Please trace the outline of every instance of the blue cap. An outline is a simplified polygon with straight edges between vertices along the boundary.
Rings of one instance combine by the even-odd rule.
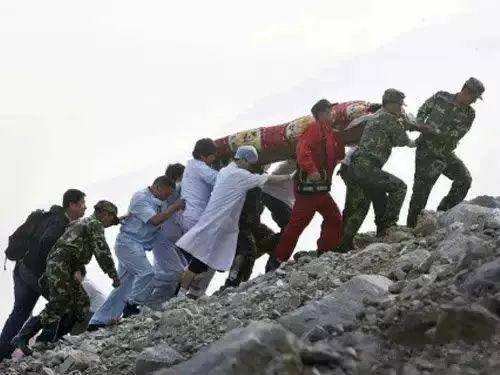
[[[250,164],[254,164],[257,163],[258,159],[258,153],[255,147],[253,146],[245,145],[247,146],[240,146],[236,152],[234,158],[235,159],[243,159],[250,163]]]

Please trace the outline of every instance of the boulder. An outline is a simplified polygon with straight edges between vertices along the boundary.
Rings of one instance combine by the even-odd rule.
[[[459,340],[462,340],[470,344],[483,340],[488,340],[495,335],[499,320],[487,310],[478,304],[462,305],[464,306],[449,305],[443,307],[438,319],[434,337],[434,342],[441,343],[455,342]]]
[[[388,295],[388,289],[392,282],[385,277],[377,275],[361,275],[353,278],[339,287],[332,293],[317,301],[312,302],[302,307],[279,319],[279,323],[295,334],[300,337],[309,332],[316,326],[339,325],[351,324],[356,321],[356,316],[364,310],[363,300],[366,298],[373,300],[382,299]]]
[[[464,202],[441,214],[438,219],[440,225],[444,227],[457,222],[461,222],[468,228],[474,225],[484,226],[488,218],[491,218],[500,215],[500,211],[498,209],[488,208]]]
[[[413,230],[413,233],[418,236],[427,236],[431,234],[439,228],[438,221],[436,214],[432,212],[427,211],[423,211],[419,216],[417,224]]]
[[[465,276],[463,280],[456,281],[459,285],[469,296],[478,298],[486,295],[487,294],[494,294],[500,292],[500,258],[491,262],[484,264],[473,272]]]
[[[161,369],[170,367],[184,360],[183,356],[166,344],[161,344],[154,347],[144,350],[138,357],[136,361],[136,368],[135,373],[138,375],[142,375],[151,374],[155,371]]]
[[[435,257],[440,258],[448,263],[460,263],[469,252],[476,252],[480,249],[484,249],[488,248],[487,242],[474,235],[466,235],[460,232],[453,231],[448,233],[445,239],[439,245],[436,250]]]
[[[390,255],[393,250],[392,246],[388,244],[382,243],[374,243],[369,245],[364,249],[354,254],[356,260],[358,258],[358,268],[363,271],[367,271],[371,269],[376,265],[383,264],[390,259]]]
[[[205,349],[199,352],[188,360],[170,368],[157,371],[156,375],[174,375],[181,374],[185,375],[194,374],[212,375],[221,374],[248,375],[272,373],[302,374],[303,368],[301,357],[301,351],[302,347],[298,339],[280,325],[260,322],[254,322],[247,327],[234,330],[230,332],[225,336]]]
[[[468,202],[471,204],[487,208],[500,208],[500,197],[495,197],[484,195],[483,196],[479,196]]]
[[[427,261],[427,259],[431,256],[430,252],[424,249],[417,249],[407,253],[403,255],[395,261],[394,265],[390,271],[395,271],[399,269],[404,270],[402,271],[407,272],[413,269],[418,269],[420,265]]]

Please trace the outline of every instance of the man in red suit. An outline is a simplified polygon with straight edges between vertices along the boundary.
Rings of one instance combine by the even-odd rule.
[[[331,110],[333,105],[327,99],[322,99],[315,104],[311,110],[315,120],[299,138],[296,150],[296,154],[299,171],[295,179],[295,189],[296,201],[292,211],[291,219],[283,231],[275,252],[276,266],[281,262],[288,260],[292,253],[302,232],[310,222],[316,212],[323,216],[320,238],[317,242],[318,254],[332,250],[340,245],[341,241],[342,218],[339,210],[329,192],[334,169],[337,163],[345,157],[344,147],[338,132],[333,130],[334,119]],[[302,193],[301,185],[304,181],[310,185],[319,184],[324,186],[317,192]]]

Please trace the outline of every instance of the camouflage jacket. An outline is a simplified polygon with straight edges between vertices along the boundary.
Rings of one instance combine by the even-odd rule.
[[[67,262],[73,270],[85,270],[85,266],[89,263],[94,254],[97,261],[102,270],[112,278],[118,275],[111,254],[109,247],[105,239],[104,232],[104,225],[93,215],[90,216],[76,221],[70,224],[51,250],[48,256],[48,261],[60,261]]]
[[[406,132],[407,123],[403,117],[397,116],[382,109],[371,116],[367,116],[365,125],[358,149],[353,159],[367,159],[374,163],[377,167],[382,168],[389,158],[393,147],[401,147],[409,144],[410,140]]]
[[[471,106],[461,107],[454,103],[455,94],[451,94],[443,91],[440,91],[427,100],[420,108],[417,115],[417,121],[428,125],[440,131],[439,135],[422,134],[417,141],[418,147],[424,147],[437,156],[445,158],[451,155],[457,146],[460,140],[469,130],[475,117],[475,111]]]

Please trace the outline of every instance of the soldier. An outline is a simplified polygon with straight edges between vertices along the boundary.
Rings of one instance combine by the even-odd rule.
[[[351,191],[347,204],[348,211],[344,221],[344,250],[352,245],[352,240],[364,220],[371,201],[375,205],[377,229],[378,235],[384,235],[388,229],[396,225],[399,217],[400,210],[406,194],[406,184],[396,176],[381,170],[389,158],[393,147],[400,147],[404,146],[415,147],[415,143],[408,136],[405,130],[412,130],[427,131],[426,126],[414,125],[410,126],[403,114],[402,108],[405,96],[402,92],[394,89],[389,89],[384,92],[383,99],[383,108],[374,115],[366,118],[367,122],[360,141],[358,149],[353,156],[351,164],[346,172],[349,181],[357,187],[357,191]]]
[[[85,267],[90,261],[94,255],[101,268],[113,281],[113,287],[118,287],[120,283],[109,248],[104,237],[104,228],[118,224],[117,209],[113,203],[106,201],[99,201],[94,207],[94,214],[89,217],[73,222],[53,247],[48,256],[46,270],[40,281],[41,284],[45,284],[49,291],[49,301],[39,316],[31,318],[13,340],[13,344],[22,350],[24,354],[28,355],[32,352],[28,345],[30,339],[43,327],[43,331],[37,340],[43,342],[52,342],[57,340],[58,326],[63,316],[70,313],[76,321],[83,321],[88,314],[90,305],[89,298],[82,286],[82,279],[86,272]]]
[[[461,91],[456,94],[440,91],[426,101],[420,108],[417,115],[417,121],[428,125],[438,130],[440,134],[433,135],[429,134],[422,135],[418,138],[415,162],[415,170],[413,191],[407,221],[408,228],[416,225],[418,216],[425,207],[432,188],[441,174],[453,181],[450,191],[442,200],[437,209],[443,211],[450,209],[462,201],[465,197],[471,185],[472,179],[468,170],[462,161],[455,155],[454,151],[460,140],[469,130],[475,117],[475,111],[470,105],[478,99],[482,99],[481,95],[485,89],[483,84],[477,78],[470,78],[464,84]]]

